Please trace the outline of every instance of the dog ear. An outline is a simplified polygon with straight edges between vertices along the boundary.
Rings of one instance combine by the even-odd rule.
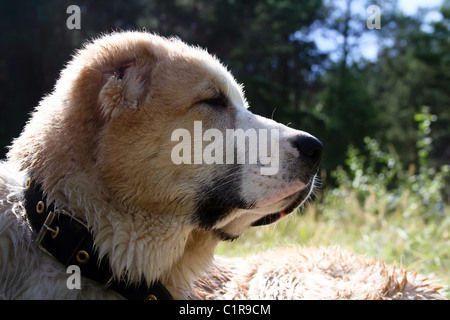
[[[135,58],[134,60],[125,61],[116,65],[112,70],[103,73],[103,85],[98,96],[98,104],[101,117],[104,120],[112,119],[124,111],[129,110],[137,109],[145,95],[147,86],[149,82],[151,72],[149,64],[139,65]]]

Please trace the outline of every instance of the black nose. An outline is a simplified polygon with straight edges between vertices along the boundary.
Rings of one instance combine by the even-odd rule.
[[[322,158],[324,152],[324,148],[322,143],[317,139],[311,136],[305,136],[299,135],[291,141],[292,146],[298,150],[303,157],[307,159],[316,167],[318,166]]]

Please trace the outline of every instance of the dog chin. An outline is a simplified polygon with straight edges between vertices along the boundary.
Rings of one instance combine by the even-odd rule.
[[[242,233],[250,227],[268,225],[276,222],[287,216],[304,203],[310,196],[314,188],[315,175],[308,184],[293,194],[291,194],[280,200],[266,207],[252,209],[242,213],[237,217],[226,224],[214,229],[214,231],[221,240],[230,241],[237,239]],[[268,212],[262,214],[260,212]]]
[[[307,185],[292,195],[285,198],[278,202],[282,205],[282,209],[273,213],[266,215],[260,219],[252,223],[252,226],[258,226],[267,225],[275,222],[287,216],[304,203],[310,196],[313,190],[314,186],[314,177]]]

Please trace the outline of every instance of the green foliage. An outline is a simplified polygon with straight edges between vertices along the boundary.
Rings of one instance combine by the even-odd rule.
[[[367,89],[375,107],[379,112],[381,123],[380,130],[371,136],[376,138],[384,143],[388,142],[394,145],[403,163],[418,162],[415,144],[417,140],[416,128],[413,118],[416,113],[420,113],[421,106],[425,105],[429,106],[429,112],[437,116],[431,136],[435,147],[429,154],[429,165],[436,167],[450,162],[449,154],[450,138],[448,127],[450,119],[449,107],[450,103],[449,85],[450,81],[450,19],[449,8],[444,6],[439,10],[443,16],[442,20],[432,23],[425,30],[423,18],[428,13],[423,10],[413,17],[400,14],[394,12],[383,14],[391,23],[384,24],[378,34],[380,41],[391,41],[390,45],[385,45],[380,52],[375,63],[366,65],[367,78]]]
[[[364,79],[360,73],[361,72],[356,66],[348,67],[341,64],[330,70],[328,74],[324,78],[324,88],[320,96],[323,104],[322,115],[324,122],[324,127],[319,137],[324,141],[327,155],[324,159],[323,167],[329,169],[333,169],[344,162],[346,153],[341,151],[347,149],[348,145],[352,144],[358,148],[364,147],[363,137],[379,131],[379,119],[373,102],[369,95]]]
[[[325,197],[325,201],[330,202],[336,201],[335,197],[340,198],[349,192],[355,194],[361,207],[365,207],[365,202],[369,200],[372,196],[378,199],[384,199],[384,207],[376,206],[368,210],[378,213],[388,214],[400,209],[405,217],[415,214],[419,214],[425,217],[442,217],[445,201],[444,197],[447,185],[447,180],[450,176],[450,165],[442,165],[438,171],[429,165],[429,155],[432,149],[431,123],[437,120],[436,116],[429,113],[429,108],[423,107],[421,113],[417,113],[414,118],[418,126],[417,134],[418,138],[417,147],[418,169],[415,164],[410,165],[407,172],[403,167],[395,150],[392,146],[388,146],[388,151],[382,151],[377,140],[368,137],[364,138],[367,156],[360,154],[359,150],[352,146],[349,147],[345,170],[341,165],[331,174],[337,180],[339,187],[331,191],[331,197]],[[407,204],[403,200],[405,195],[409,198]]]

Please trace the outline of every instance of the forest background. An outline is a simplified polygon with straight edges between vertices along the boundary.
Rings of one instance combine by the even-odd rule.
[[[228,66],[239,82],[243,83],[252,111],[314,135],[324,143],[326,151],[320,173],[322,183],[314,204],[305,206],[302,217],[294,216],[271,227],[252,230],[240,240],[219,246],[218,254],[237,255],[292,243],[307,245],[339,245],[360,253],[398,263],[439,279],[447,288],[450,283],[450,211],[449,207],[450,121],[450,0],[444,0],[436,7],[418,10],[414,15],[406,15],[397,1],[317,0],[179,0],[173,1],[153,0],[67,1],[45,0],[21,0],[0,2],[0,155],[2,159],[12,139],[19,135],[30,113],[44,94],[51,92],[60,70],[85,40],[113,30],[143,29],[166,36],[177,36],[189,43],[207,48]],[[80,29],[68,28],[69,4],[80,7]],[[369,24],[375,22],[373,12],[365,9],[374,4],[380,9],[379,26],[370,30]]]

